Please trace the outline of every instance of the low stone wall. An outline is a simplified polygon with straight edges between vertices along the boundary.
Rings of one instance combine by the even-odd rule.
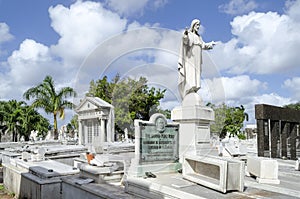
[[[4,186],[10,193],[14,193],[17,199],[19,197],[21,182],[21,174],[24,173],[28,172],[28,170],[26,169],[24,169],[8,163],[3,163],[3,182]]]

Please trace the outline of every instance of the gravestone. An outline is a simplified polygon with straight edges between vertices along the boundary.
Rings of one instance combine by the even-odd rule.
[[[179,130],[179,125],[174,123],[168,123],[164,115],[160,114],[155,114],[151,116],[150,121],[135,120],[135,157],[132,161],[131,165],[129,169],[128,174],[132,176],[144,176],[146,172],[158,173],[167,172],[173,172],[177,171],[180,167],[179,160],[179,138],[178,134]]]

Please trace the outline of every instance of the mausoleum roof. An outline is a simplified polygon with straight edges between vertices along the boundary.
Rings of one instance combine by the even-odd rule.
[[[79,104],[75,109],[76,112],[80,111],[84,105],[88,103],[88,102],[90,103],[94,106],[98,108],[104,107],[105,108],[113,108],[113,106],[107,102],[98,97],[85,97]]]

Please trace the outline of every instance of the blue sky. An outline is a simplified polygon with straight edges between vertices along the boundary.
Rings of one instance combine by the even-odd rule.
[[[171,109],[180,104],[177,91],[177,59],[181,34],[183,29],[189,26],[192,19],[197,18],[201,20],[201,35],[206,42],[213,40],[219,42],[213,50],[205,53],[202,78],[203,86],[200,92],[205,102],[211,101],[215,103],[224,102],[235,107],[243,104],[250,115],[250,123],[254,123],[254,104],[265,103],[280,106],[291,103],[298,102],[300,97],[300,55],[300,0],[192,0],[185,1],[171,0],[109,0],[95,1],[55,0],[48,1],[32,0],[0,0],[0,100],[14,99],[21,100],[25,90],[41,82],[46,75],[51,75],[58,87],[71,86],[75,88],[79,94],[78,101],[88,89],[89,82],[93,79],[98,79],[104,75],[112,77],[118,72],[123,77],[133,77],[146,76],[149,80],[149,85],[167,89],[166,97],[162,102],[162,107]],[[66,120],[61,121],[61,125],[74,114],[68,111]]]

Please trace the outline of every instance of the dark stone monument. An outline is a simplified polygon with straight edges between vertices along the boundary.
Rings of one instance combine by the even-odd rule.
[[[255,107],[255,117],[257,121],[257,136],[258,156],[270,157],[275,158],[281,158],[286,157],[295,160],[297,156],[297,149],[300,150],[299,145],[297,148],[297,143],[299,143],[300,138],[299,133],[300,111],[288,108],[284,108],[280,107],[263,104],[256,104]]]

